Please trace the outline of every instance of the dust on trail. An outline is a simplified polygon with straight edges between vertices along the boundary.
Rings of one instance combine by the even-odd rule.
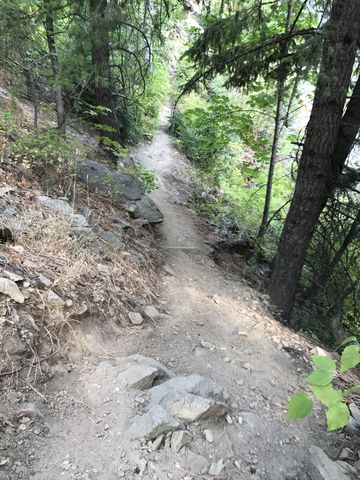
[[[172,140],[166,132],[166,108],[161,125],[152,142],[136,148],[135,154],[144,166],[156,170],[161,187],[151,195],[164,214],[164,222],[159,228],[165,260],[176,276],[164,275],[158,308],[167,313],[158,324],[127,332],[107,345],[107,355],[91,358],[72,372],[49,383],[45,393],[52,403],[41,407],[45,420],[46,429],[30,439],[20,448],[34,456],[32,478],[38,480],[78,479],[83,480],[110,480],[139,478],[139,470],[145,479],[189,479],[206,477],[193,475],[195,464],[203,458],[210,464],[223,458],[227,466],[221,475],[222,479],[258,480],[300,480],[308,478],[305,469],[309,443],[315,443],[321,447],[328,438],[323,426],[323,419],[315,416],[301,423],[287,423],[284,408],[290,394],[298,390],[304,374],[293,358],[279,346],[279,338],[288,338],[291,345],[291,334],[273,320],[262,304],[260,296],[239,279],[229,278],[209,257],[200,220],[182,204],[182,188],[178,188],[186,175],[186,163],[174,146]],[[187,453],[174,454],[164,449],[150,453],[139,442],[131,443],[125,438],[126,422],[138,409],[133,393],[114,391],[114,381],[117,371],[117,358],[133,353],[139,353],[158,359],[177,374],[200,374],[226,387],[230,393],[233,423],[229,424],[225,419],[210,421],[193,426],[197,433]],[[202,433],[205,428],[211,428],[215,438],[214,444],[207,442]]]

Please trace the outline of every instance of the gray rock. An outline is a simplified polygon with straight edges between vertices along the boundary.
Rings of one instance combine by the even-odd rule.
[[[125,358],[125,360],[128,364],[131,363],[137,364],[148,365],[153,367],[157,369],[159,378],[160,377],[175,377],[175,374],[172,372],[166,367],[159,362],[149,357],[139,354],[134,354]]]
[[[133,325],[141,325],[144,321],[144,320],[141,314],[137,312],[129,312],[128,314],[130,321]]]
[[[110,193],[113,195],[120,197],[122,196],[129,200],[139,200],[145,192],[144,186],[140,180],[135,177],[112,169],[102,163],[90,160],[83,161],[79,161],[78,164],[77,178],[80,182],[85,184],[90,190],[96,190],[105,193]]]
[[[211,399],[188,393],[180,392],[169,394],[169,395],[162,400],[162,404],[168,413],[186,422],[193,422],[197,420],[211,417],[224,415],[227,411],[226,405],[215,401]]]
[[[178,376],[168,380],[160,385],[154,387],[149,391],[150,397],[150,403],[153,405],[160,404],[163,399],[171,393],[189,393],[207,398],[208,397],[223,402],[228,398],[228,394],[224,388],[206,379],[206,378],[196,374],[185,376]]]
[[[360,427],[360,410],[357,406],[356,404],[352,403],[350,405],[349,403],[349,408],[351,415],[356,423],[358,423]]]
[[[0,277],[0,293],[10,297],[12,299],[16,302],[19,303],[24,303],[25,299],[19,288],[16,283],[8,278],[2,277]]]
[[[164,272],[170,276],[175,276],[175,273],[173,269],[167,264],[166,263],[163,267]]]
[[[163,442],[164,438],[164,434],[161,434],[154,440],[151,446],[151,450],[153,451],[157,451],[160,447]]]
[[[39,195],[37,198],[42,204],[54,212],[59,213],[65,215],[71,219],[73,229],[82,231],[83,230],[87,231],[90,227],[85,217],[82,215],[75,213],[73,207],[69,204],[67,200],[62,198],[53,198],[46,196]]]
[[[359,460],[355,462],[353,466],[355,470],[359,473],[360,473],[360,460]]]
[[[181,462],[188,471],[197,475],[201,473],[208,465],[208,461],[205,457],[194,452],[185,446],[179,453],[181,456]],[[189,476],[184,478],[190,478]]]
[[[53,198],[46,196],[39,195],[37,198],[44,206],[55,212],[61,213],[65,215],[69,216],[73,215],[74,211],[70,204],[66,201],[62,199],[54,198]]]
[[[161,315],[159,311],[153,306],[146,306],[143,311],[144,316],[153,321],[156,321],[160,316]]]
[[[166,432],[178,429],[182,427],[181,421],[169,415],[164,408],[159,405],[151,407],[144,415],[134,417],[131,421],[128,429],[128,433],[131,438],[143,438],[151,440]]]
[[[127,205],[126,209],[131,217],[141,220],[143,221],[139,222],[143,225],[148,224],[154,224],[161,223],[164,217],[152,199],[146,195],[142,195],[141,198]]]
[[[173,452],[176,453],[184,446],[189,444],[192,440],[193,439],[193,435],[189,432],[186,430],[181,430],[174,432],[171,437],[171,440],[170,445]]]
[[[219,476],[222,472],[225,467],[225,464],[223,459],[220,459],[218,462],[214,463],[212,463],[208,471],[208,474],[212,476]]]
[[[213,433],[210,429],[205,429],[204,432],[205,439],[210,443],[213,443],[214,442],[214,438]]]
[[[46,294],[45,298],[48,307],[56,309],[62,309],[65,305],[65,303],[63,299],[52,290],[51,289],[46,292]]]
[[[338,459],[336,463],[341,467],[341,468],[346,475],[348,474],[352,474],[355,475],[358,473],[356,468],[345,461],[339,460]]]
[[[346,480],[346,477],[341,468],[337,463],[330,460],[324,452],[318,447],[312,444],[309,449],[309,473],[311,480]]]
[[[52,281],[43,275],[39,275],[38,279],[41,284],[48,288],[51,286],[52,282]]]
[[[339,460],[346,460],[350,458],[352,456],[353,452],[348,448],[343,448],[339,456]]]
[[[117,383],[124,387],[128,387],[143,390],[150,387],[155,379],[158,375],[158,370],[153,367],[145,365],[132,365],[127,369],[120,373],[117,378]]]
[[[111,248],[116,251],[123,251],[125,248],[125,244],[121,241],[119,237],[112,232],[110,231],[104,231],[101,235]]]

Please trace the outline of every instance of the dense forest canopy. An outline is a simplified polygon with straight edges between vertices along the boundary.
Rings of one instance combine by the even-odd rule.
[[[274,307],[295,326],[311,329],[331,342],[341,327],[359,332],[360,286],[360,228],[358,137],[360,121],[359,47],[360,39],[360,2],[356,0],[248,0],[244,1],[106,0],[15,0],[11,2],[0,0],[0,76],[16,95],[31,101],[34,107],[33,123],[24,137],[16,138],[12,148],[16,159],[31,158],[34,168],[41,156],[33,151],[65,151],[71,141],[67,131],[77,117],[97,131],[99,144],[113,162],[121,158],[128,146],[151,134],[156,126],[159,110],[169,94],[173,103],[172,131],[180,148],[193,164],[196,190],[192,204],[216,226],[221,236],[230,241],[246,237],[260,259],[271,266],[271,277],[263,281]],[[44,129],[40,121],[50,105],[55,108],[58,129]],[[8,112],[0,122],[0,130],[10,136],[20,119]]]

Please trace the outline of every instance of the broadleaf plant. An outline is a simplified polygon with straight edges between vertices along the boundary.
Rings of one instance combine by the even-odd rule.
[[[312,358],[315,368],[313,372],[309,375],[305,379],[309,385],[312,393],[324,406],[326,410],[327,427],[329,431],[342,428],[348,424],[350,417],[349,409],[345,401],[348,396],[360,390],[360,385],[355,385],[349,389],[343,391],[334,387],[333,383],[335,378],[350,369],[355,367],[360,364],[360,345],[355,337],[349,337],[341,343],[340,347],[347,345],[342,352],[340,360],[338,363],[333,359],[328,356],[313,355]],[[312,396],[304,392],[300,392],[291,397],[288,404],[288,419],[301,419],[311,414],[313,406],[313,400]],[[354,342],[351,346],[347,344]]]

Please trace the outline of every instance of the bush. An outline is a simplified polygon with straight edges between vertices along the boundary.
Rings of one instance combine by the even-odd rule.
[[[12,149],[14,157],[23,163],[28,165],[33,168],[36,167],[43,167],[48,165],[55,166],[62,166],[65,164],[69,163],[69,160],[73,159],[75,154],[73,146],[64,139],[58,130],[54,129],[48,129],[42,131],[37,134],[33,133],[28,133],[22,136],[14,142]]]

